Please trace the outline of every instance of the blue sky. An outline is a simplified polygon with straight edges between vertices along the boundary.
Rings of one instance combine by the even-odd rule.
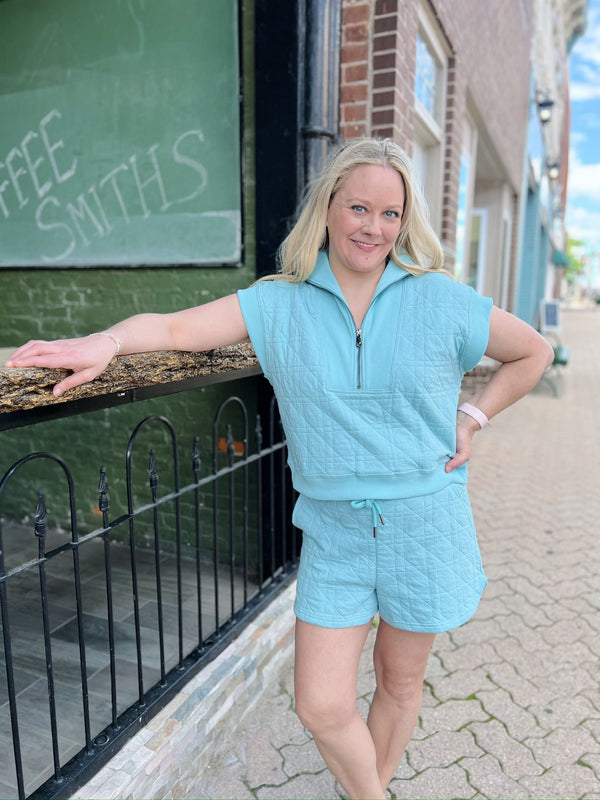
[[[571,238],[583,240],[587,243],[586,250],[590,252],[600,252],[600,0],[590,0],[588,8],[587,27],[585,34],[574,44],[569,61],[570,79],[571,121],[569,167],[565,225]]]

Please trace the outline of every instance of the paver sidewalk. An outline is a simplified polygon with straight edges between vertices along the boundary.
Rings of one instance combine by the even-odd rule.
[[[476,438],[470,469],[470,493],[489,584],[475,617],[463,627],[437,637],[427,672],[423,710],[415,736],[389,790],[392,798],[600,798],[600,309],[566,311],[563,316],[563,342],[571,348],[571,362],[565,370],[559,397],[554,397],[545,382],[519,403],[502,413]],[[198,781],[194,798],[338,798],[343,796],[292,709],[292,665],[289,661],[281,671],[281,680],[242,727],[229,748]],[[371,635],[363,656],[359,682],[359,708],[366,712],[372,691]]]

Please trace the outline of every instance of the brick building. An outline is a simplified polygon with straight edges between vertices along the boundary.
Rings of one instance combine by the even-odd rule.
[[[526,213],[530,124],[539,128],[537,101],[541,84],[553,87],[559,117],[553,128],[551,150],[568,141],[568,106],[567,83],[550,74],[555,53],[559,71],[564,68],[566,48],[581,29],[585,3],[544,0],[491,0],[486,3],[458,0],[343,0],[340,107],[340,132],[343,137],[366,135],[390,136],[400,143],[413,158],[429,203],[432,221],[444,248],[448,268],[479,291],[493,297],[496,303],[536,323],[531,309],[544,294],[544,281],[534,287],[534,299],[524,304],[517,295],[521,291],[531,296],[531,274],[520,275],[521,266],[531,261],[528,249],[535,244],[543,265],[548,261],[549,234],[539,243],[540,233]],[[530,242],[523,240],[523,226],[527,226]],[[546,53],[545,69],[539,55]]]

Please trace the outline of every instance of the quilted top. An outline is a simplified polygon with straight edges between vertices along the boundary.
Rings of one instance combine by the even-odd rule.
[[[391,499],[422,495],[437,491],[453,482],[466,483],[466,465],[446,475],[444,465],[455,452],[456,411],[462,375],[478,363],[487,348],[492,301],[439,272],[416,277],[390,261],[383,274],[359,332],[331,270],[326,252],[321,253],[311,277],[305,282],[263,281],[237,293],[248,332],[264,373],[274,387],[287,440],[294,488],[314,499],[347,500],[362,498]]]

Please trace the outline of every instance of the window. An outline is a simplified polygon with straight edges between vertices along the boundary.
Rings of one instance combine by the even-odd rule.
[[[485,282],[485,274],[487,247],[487,238],[488,214],[487,209],[481,208],[474,208],[472,213],[471,220],[469,260],[469,266],[467,279],[467,283],[479,293],[483,293]]]
[[[447,70],[448,50],[434,20],[424,9],[419,9],[419,27],[416,44],[415,95],[415,135],[413,145],[413,163],[429,206],[432,224],[435,230],[439,232],[441,224],[442,174]]]
[[[416,72],[416,82],[415,91],[416,97],[426,111],[435,119],[437,118],[436,107],[437,98],[439,94],[439,79],[440,69],[429,47],[422,37],[420,32],[417,37]]]
[[[477,157],[477,151],[478,133],[470,114],[466,112],[463,122],[462,146],[457,203],[457,217],[455,255],[455,277],[461,281],[465,281],[469,273],[470,261],[471,214],[473,205],[474,183],[474,167]]]
[[[454,273],[458,280],[462,280],[464,265],[464,253],[467,228],[467,217],[469,202],[469,181],[470,159],[468,154],[463,152],[461,160],[458,200],[456,236],[455,263],[455,268]]]

